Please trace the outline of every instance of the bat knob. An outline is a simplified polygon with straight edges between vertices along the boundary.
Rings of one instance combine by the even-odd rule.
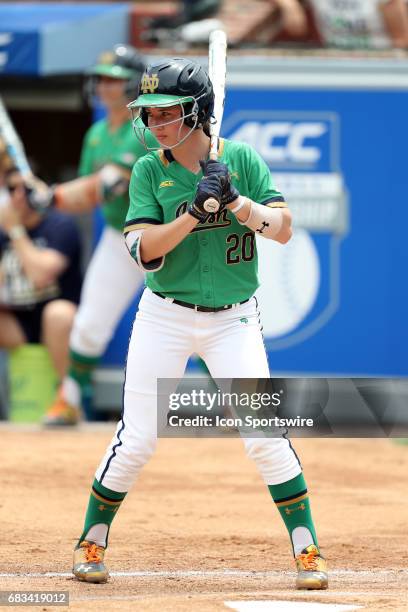
[[[213,198],[209,198],[204,202],[203,207],[205,211],[209,213],[213,213],[218,212],[219,208],[220,208],[220,204],[217,200]]]

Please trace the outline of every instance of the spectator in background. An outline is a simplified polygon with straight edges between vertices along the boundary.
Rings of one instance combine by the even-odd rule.
[[[279,27],[283,30],[290,36],[294,38],[300,38],[306,36],[308,31],[308,21],[307,16],[302,4],[299,0],[272,0],[273,4],[279,9],[280,15],[280,20]]]
[[[26,187],[20,174],[11,168],[6,175],[6,182],[10,195],[7,199],[3,196],[0,208],[0,349],[14,349],[26,343],[42,343],[48,348],[52,362],[61,379],[67,367],[69,337],[80,294],[81,285],[80,262],[80,241],[79,232],[74,222],[69,216],[52,209],[41,215],[30,206],[30,189]]]
[[[408,47],[408,10],[405,0],[302,0],[272,0],[280,7],[282,14],[282,26],[290,35],[301,36],[307,31],[307,17],[305,8],[311,8],[319,35],[323,44],[330,47],[356,49],[373,49],[404,48]]]
[[[405,0],[347,0],[347,2],[339,2],[335,0],[307,0],[313,10],[318,28],[324,43],[329,46],[344,48],[371,49],[404,48],[408,47],[408,10]]]
[[[152,29],[162,28],[167,29],[174,29],[191,22],[205,19],[216,15],[222,4],[222,0],[183,0],[179,3],[180,5],[177,14],[171,17],[160,17],[153,19],[150,25]]]
[[[192,46],[207,44],[209,37],[211,31],[223,27],[223,23],[216,18],[219,11],[222,5],[222,0],[182,0],[179,4],[178,10],[176,14],[171,16],[161,16],[150,20],[149,26],[145,36],[146,40],[164,47],[183,49]]]

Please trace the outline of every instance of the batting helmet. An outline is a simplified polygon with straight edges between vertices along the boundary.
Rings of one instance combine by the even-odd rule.
[[[146,68],[146,63],[143,56],[134,47],[123,44],[118,44],[110,51],[103,52],[98,59],[96,65],[89,69],[86,74],[91,77],[106,76],[111,78],[120,79],[128,81],[126,88],[126,92],[129,97],[133,97],[138,94],[139,90],[140,80]]]
[[[141,80],[139,97],[129,105],[130,110],[140,109],[140,115],[144,124],[147,125],[147,114],[143,109],[150,107],[164,107],[181,103],[184,109],[185,124],[192,128],[200,127],[210,119],[213,111],[214,103],[214,94],[212,84],[208,75],[201,65],[189,59],[175,58],[161,61],[148,67]]]

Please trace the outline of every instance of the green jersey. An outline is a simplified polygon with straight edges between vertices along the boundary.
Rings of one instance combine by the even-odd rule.
[[[164,264],[161,268],[146,274],[146,284],[151,290],[172,298],[195,304],[214,308],[243,301],[251,297],[259,285],[257,272],[258,262],[255,235],[248,227],[239,223],[233,213],[225,209],[220,212],[209,214],[205,221],[198,224],[186,238],[165,256]],[[186,211],[188,206],[194,199],[197,185],[202,176],[202,171],[196,175],[176,162],[170,151],[157,151],[146,156],[138,161],[133,170],[130,186],[130,204],[125,227],[125,233],[151,225],[169,223]],[[255,150],[246,144],[220,139],[219,160],[228,165],[232,178],[232,182],[243,195],[258,203],[276,207],[286,207],[283,196],[275,187],[268,167]]]
[[[133,130],[131,120],[127,121],[114,131],[110,130],[107,119],[102,119],[91,126],[85,136],[81,154],[79,174],[83,176],[94,173],[110,162],[131,170],[136,161],[147,152],[143,145],[138,141]],[[122,231],[129,204],[128,194],[124,194],[106,202],[102,202],[102,209],[104,218],[107,224],[118,230]],[[146,135],[147,144],[152,145],[157,144],[153,137],[148,131]]]

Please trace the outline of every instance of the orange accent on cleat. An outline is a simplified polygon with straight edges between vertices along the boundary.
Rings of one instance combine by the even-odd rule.
[[[105,548],[98,545],[93,542],[83,541],[74,549],[73,573],[77,580],[94,583],[106,583],[109,577],[109,573],[103,562],[104,560]]]
[[[328,578],[326,561],[320,554],[318,548],[314,545],[310,545],[301,552],[295,559],[298,572],[296,583],[296,589],[311,589],[320,590],[328,588]]]
[[[79,423],[81,413],[79,407],[69,404],[64,398],[60,389],[54,402],[47,411],[43,421],[43,425],[48,426],[71,426]]]

